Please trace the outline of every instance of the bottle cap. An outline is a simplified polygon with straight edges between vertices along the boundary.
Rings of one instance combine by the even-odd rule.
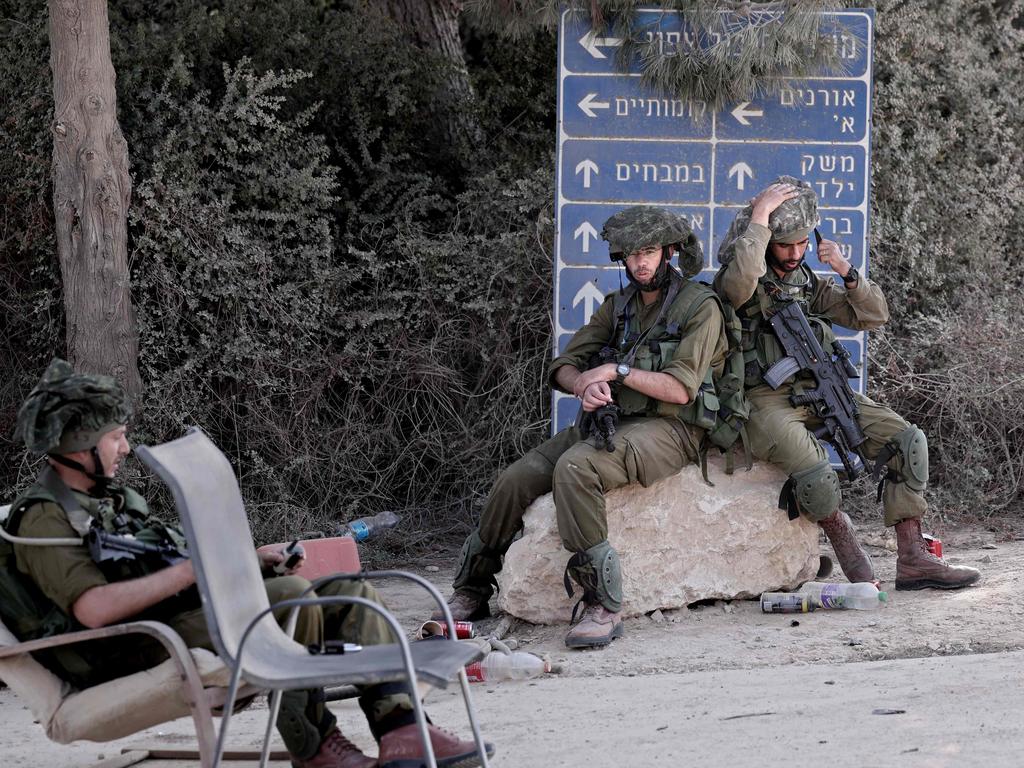
[[[886,604],[888,599],[888,595],[886,591],[878,591],[878,600]]]

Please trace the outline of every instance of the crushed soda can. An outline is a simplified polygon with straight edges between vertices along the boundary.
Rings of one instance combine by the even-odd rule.
[[[928,551],[936,557],[941,558],[943,553],[943,544],[939,539],[929,534],[922,534],[922,538],[925,540]]]
[[[447,638],[449,636],[448,627],[446,623],[431,620],[424,623],[418,631],[416,637],[419,639],[438,636]],[[472,622],[466,621],[454,621],[456,636],[459,639],[469,639],[475,637],[475,633]]]

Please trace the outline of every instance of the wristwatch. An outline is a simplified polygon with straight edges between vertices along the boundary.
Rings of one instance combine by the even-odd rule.
[[[847,273],[843,278],[844,285],[848,285],[855,284],[860,280],[860,276],[855,267],[851,267]]]
[[[627,364],[623,363],[619,363],[616,367],[616,372],[617,376],[616,381],[621,384],[624,380],[631,372],[631,367]]]

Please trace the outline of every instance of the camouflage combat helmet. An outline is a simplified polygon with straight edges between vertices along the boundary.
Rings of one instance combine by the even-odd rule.
[[[680,249],[679,258],[679,269],[687,279],[695,275],[703,268],[703,254],[701,246],[688,221],[682,216],[660,208],[645,206],[632,206],[612,215],[605,223],[600,236],[609,243],[610,258],[614,261],[621,261],[630,253],[654,245],[678,245]]]
[[[770,214],[768,224],[771,231],[770,242],[791,243],[798,242],[808,237],[819,223],[817,196],[809,183],[784,174],[770,183],[787,183],[798,187],[798,196],[781,204],[777,209]],[[719,264],[726,265],[734,258],[735,243],[747,231],[753,211],[753,205],[749,204],[737,214],[719,248],[718,257]]]
[[[105,433],[127,423],[131,416],[131,406],[124,391],[114,378],[106,376],[75,373],[66,361],[54,358],[19,410],[16,423],[15,437],[22,439],[29,450],[36,453],[65,454],[94,448]]]

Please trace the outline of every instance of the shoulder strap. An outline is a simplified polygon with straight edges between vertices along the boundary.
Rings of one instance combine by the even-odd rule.
[[[58,503],[68,513],[82,509],[81,505],[67,486],[51,466],[48,465],[41,470],[34,484],[25,495],[16,500],[4,525],[5,530],[12,535],[17,535],[25,510],[35,502],[41,501]]]

